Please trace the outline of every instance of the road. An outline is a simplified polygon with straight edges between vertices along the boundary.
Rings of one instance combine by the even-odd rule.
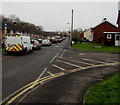
[[[34,82],[32,84],[27,87],[23,90],[18,90],[20,91],[16,94],[18,95],[12,96],[9,102],[12,103],[13,101],[17,102],[28,103],[82,103],[84,95],[91,85],[92,84],[103,80],[107,77],[114,74],[114,73],[118,71],[118,62],[120,62],[119,57],[118,59],[118,54],[103,53],[95,52],[86,52],[75,50],[77,51],[70,49],[64,49],[65,46],[68,46],[69,40],[67,39],[61,43],[52,45],[53,46],[47,47],[43,47],[42,50],[36,51],[27,55],[23,56],[16,55],[14,56],[4,56],[3,59],[3,99],[19,89],[24,86],[32,82]]]
[[[62,42],[63,43],[53,44],[52,46],[48,47],[42,47],[42,49],[38,51],[34,51],[33,53],[28,54],[24,56],[25,55],[20,55],[4,56],[2,60],[2,80],[3,88],[2,92],[3,99],[20,88],[29,83],[35,80],[40,77],[42,73],[46,68],[50,66],[50,62],[51,64],[54,59],[55,59],[56,55],[61,54],[59,53],[63,50],[61,48],[65,46],[68,42],[69,40],[67,39]],[[54,72],[58,72],[60,71],[56,71]]]
[[[66,104],[64,105],[70,104],[77,105],[75,104],[82,105],[83,105],[84,99],[84,97],[89,88],[94,84],[98,82],[100,82],[106,79],[114,74],[119,71],[118,66],[118,62],[120,62],[119,58],[117,57],[120,55],[116,54],[104,53],[88,52],[84,52],[68,50],[63,50],[62,54],[55,59],[52,63],[53,67],[48,68],[48,69],[51,73],[52,71],[57,69],[61,70],[61,75],[64,71],[65,74],[56,78],[53,77],[57,75],[53,73],[52,72],[53,79],[52,79],[47,82],[43,83],[41,81],[41,84],[29,92],[28,93],[27,95],[25,94],[18,100],[15,102],[28,103],[39,103],[39,105],[44,105],[45,103],[50,104],[48,103],[55,104],[53,103],[60,104]]]

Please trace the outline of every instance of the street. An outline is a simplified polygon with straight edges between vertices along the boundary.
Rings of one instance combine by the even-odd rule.
[[[48,47],[42,47],[42,49],[38,51],[33,51],[35,52],[25,55],[18,55],[4,56],[2,62],[2,71],[3,91],[3,99],[15,91],[27,84],[37,79],[44,70],[46,68],[50,66],[50,63],[52,59],[56,56],[56,54],[60,53],[62,47],[68,43],[68,39],[67,38],[64,42],[57,44],[53,44],[52,46]],[[58,71],[52,71],[55,72],[60,72]]]
[[[2,95],[4,100],[6,97],[10,97],[10,95],[17,91],[24,86],[32,82],[43,78],[49,76],[57,78],[53,80],[41,86],[40,84],[40,90],[38,87],[38,91],[42,91],[43,93],[40,92],[40,100],[39,101],[39,97],[36,97],[36,92],[33,91],[33,96],[29,96],[27,100],[28,101],[24,100],[24,96],[21,97],[23,98],[19,100],[19,102],[30,103],[42,103],[46,102],[49,103],[54,103],[58,102],[63,103],[81,103],[82,101],[87,88],[85,89],[84,88],[85,84],[84,86],[83,81],[84,83],[88,85],[91,80],[90,78],[86,78],[86,76],[91,77],[93,81],[95,77],[97,79],[94,82],[103,80],[106,76],[107,75],[111,75],[116,72],[118,71],[118,63],[119,59],[118,58],[118,54],[103,53],[75,51],[71,50],[63,49],[67,46],[69,46],[69,39],[66,39],[66,40],[62,42],[57,44],[53,44],[52,46],[48,47],[42,47],[42,49],[38,51],[35,51],[26,55],[8,55],[3,57],[2,64],[3,69],[2,74],[3,93]],[[68,100],[64,99],[58,101],[59,97],[63,98],[61,97],[69,96],[69,94],[65,94],[66,91],[70,92],[70,93],[72,97],[75,93],[75,97],[72,98],[74,99],[70,101],[71,98],[68,98]],[[76,82],[74,85],[75,89],[77,92],[74,93],[74,88],[72,90],[73,84],[76,80]],[[79,96],[78,91],[80,91],[83,93],[85,93]],[[48,98],[49,94],[51,97],[52,93],[54,94],[51,99]],[[54,76],[58,74],[57,73],[64,75],[63,76]],[[76,99],[76,97],[81,97],[80,101]],[[59,95],[54,95],[59,91],[60,91]],[[84,92],[80,90],[78,89],[83,89],[86,90]],[[81,80],[84,78],[80,76],[80,75],[84,76],[85,74],[84,80]],[[76,87],[80,84],[81,88]],[[57,87],[62,88],[64,89],[60,90]],[[79,79],[83,82],[79,83]],[[68,79],[71,78],[75,78],[71,80]],[[86,79],[88,79],[88,82],[86,82]],[[56,87],[55,91],[53,87]],[[63,82],[61,83],[59,85],[59,82]],[[102,72],[96,72],[98,71],[97,70]],[[76,72],[76,71],[80,71],[81,72]],[[32,99],[31,101],[31,97],[33,97]],[[110,71],[105,71],[108,70]]]

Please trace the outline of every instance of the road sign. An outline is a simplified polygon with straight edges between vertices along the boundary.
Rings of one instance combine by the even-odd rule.
[[[7,21],[4,21],[4,27],[7,27],[8,24]]]

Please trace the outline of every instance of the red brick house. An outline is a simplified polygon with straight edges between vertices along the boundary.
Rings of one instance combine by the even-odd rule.
[[[104,41],[104,32],[120,32],[120,28],[119,30],[118,27],[117,27],[111,23],[109,22],[105,19],[104,19],[102,23],[98,25],[93,28],[92,27],[93,38],[93,42],[96,43],[103,43]]]
[[[120,46],[120,32],[104,32],[103,43],[103,45],[112,46]]]

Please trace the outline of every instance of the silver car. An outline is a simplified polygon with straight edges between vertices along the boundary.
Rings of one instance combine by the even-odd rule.
[[[51,46],[51,44],[50,40],[46,39],[43,39],[42,42],[42,46]]]

